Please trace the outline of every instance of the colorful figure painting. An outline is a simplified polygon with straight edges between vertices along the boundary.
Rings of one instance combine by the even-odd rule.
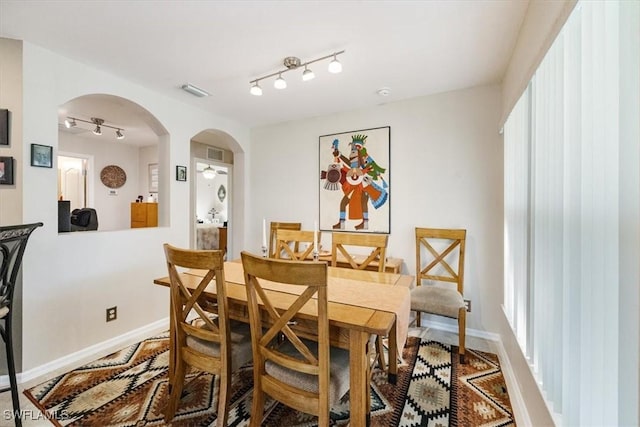
[[[383,233],[390,233],[389,201],[390,197],[389,162],[390,136],[390,126],[322,136],[319,138],[320,152],[320,230]]]

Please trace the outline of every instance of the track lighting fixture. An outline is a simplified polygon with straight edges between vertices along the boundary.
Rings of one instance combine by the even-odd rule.
[[[92,117],[90,121],[77,118],[73,117],[67,117],[64,123],[67,128],[78,126],[76,122],[81,122],[91,124],[96,126],[92,131],[95,135],[102,135],[102,127],[105,127],[116,130],[115,135],[116,135],[116,139],[121,140],[125,137],[123,133],[124,129],[104,124],[104,119]]]
[[[340,73],[342,70],[342,64],[338,61],[337,56],[345,52],[345,50],[341,50],[330,55],[325,56],[302,63],[300,59],[296,57],[286,57],[283,62],[285,69],[255,79],[250,82],[250,94],[257,96],[262,96],[262,89],[259,84],[260,81],[271,77],[278,76],[274,83],[274,87],[277,89],[283,89],[287,87],[287,83],[281,75],[291,70],[304,66],[304,71],[302,74],[302,80],[307,81],[312,80],[315,76],[314,72],[309,67],[309,65],[329,58],[333,58],[328,67],[328,71],[332,73]]]

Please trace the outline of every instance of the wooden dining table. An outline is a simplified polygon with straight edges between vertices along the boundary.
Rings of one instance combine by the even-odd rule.
[[[372,335],[388,336],[389,381],[394,383],[397,373],[397,356],[405,344],[408,330],[410,307],[410,288],[414,280],[413,276],[397,274],[355,270],[328,266],[328,310],[331,345],[349,350],[350,382],[350,426],[369,425],[370,417],[369,389],[370,385],[369,356],[367,352],[367,344]],[[249,323],[244,275],[241,261],[225,262],[224,268],[230,318]],[[317,306],[310,301],[298,314],[292,326],[300,336],[317,340],[314,321],[317,316]],[[294,287],[281,284],[267,284],[268,292],[276,309],[286,310],[297,297]],[[206,272],[199,270],[189,270],[180,274],[185,286],[195,288]],[[204,296],[212,305],[216,302],[215,286],[213,282],[205,291]],[[169,277],[164,277],[153,280],[156,285],[170,286]]]

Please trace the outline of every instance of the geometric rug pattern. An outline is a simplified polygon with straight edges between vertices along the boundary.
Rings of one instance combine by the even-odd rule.
[[[403,352],[396,384],[388,384],[385,373],[377,369],[373,369],[371,383],[371,426],[515,426],[506,388],[497,357],[493,354],[467,350],[467,364],[459,365],[456,347],[410,337]],[[167,402],[168,332],[132,345],[103,358],[28,389],[25,393],[53,424],[59,426],[110,426],[117,427],[164,426],[163,412]],[[218,383],[213,375],[193,370],[189,372],[179,408],[171,426],[208,426],[215,425]],[[248,364],[233,374],[228,426],[247,426],[250,416],[252,393],[252,366]],[[317,419],[268,399],[262,426],[316,427]],[[349,392],[331,410],[331,426],[347,425],[349,421]]]

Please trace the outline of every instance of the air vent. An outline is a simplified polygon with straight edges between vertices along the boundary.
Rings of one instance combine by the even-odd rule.
[[[223,161],[224,161],[224,154],[223,150],[217,149],[216,148],[208,147],[207,149],[207,153],[206,157],[208,160]]]

